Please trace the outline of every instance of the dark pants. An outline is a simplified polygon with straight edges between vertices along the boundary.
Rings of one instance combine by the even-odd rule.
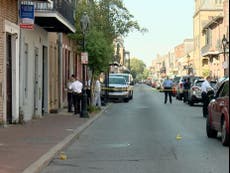
[[[172,102],[172,88],[170,87],[165,87],[164,90],[165,96],[164,103],[167,103],[168,97],[169,95],[169,100],[171,104]]]
[[[203,108],[203,117],[207,117],[208,113],[208,108],[209,100],[208,96],[206,92],[202,92],[201,96],[202,94]]]
[[[187,102],[188,100],[188,89],[185,89],[183,96],[184,94],[184,100],[182,101]]]
[[[80,110],[81,106],[80,108],[81,100],[82,95],[77,93],[73,93],[73,100],[74,110],[74,114],[76,114],[80,113]]]
[[[202,93],[203,107],[203,117],[207,117],[208,113],[208,106],[210,102],[214,97],[214,91],[213,90],[209,90],[207,93],[203,92]]]
[[[72,92],[68,92],[67,96],[68,106],[68,112],[72,112],[73,99],[73,95]]]

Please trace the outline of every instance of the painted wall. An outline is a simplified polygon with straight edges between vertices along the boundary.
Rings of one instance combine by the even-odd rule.
[[[48,48],[48,36],[48,32],[37,26],[36,25],[34,30],[21,30],[21,36],[20,69],[20,107],[23,112],[25,121],[31,120],[35,116],[42,116],[42,108],[43,94],[48,92],[48,86],[47,82],[48,78],[48,71],[44,70],[46,74],[43,75],[43,59],[46,63],[50,64],[48,59],[44,60],[43,55],[44,48]],[[43,104],[47,104],[48,100],[47,101],[47,97]],[[48,55],[48,49],[46,51]],[[48,110],[43,110],[46,111]]]

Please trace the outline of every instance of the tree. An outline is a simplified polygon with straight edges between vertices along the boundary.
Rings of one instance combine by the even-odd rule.
[[[99,31],[94,28],[94,29],[91,30],[87,36],[87,45],[86,49],[89,54],[89,63],[88,65],[93,72],[96,76],[100,74],[102,72],[107,70],[109,62],[112,60],[113,51],[113,47],[111,43],[106,40],[103,32],[101,31]]]
[[[78,0],[77,6],[76,17],[76,33],[71,35],[71,38],[75,39],[78,43],[78,50],[82,51],[82,44],[81,40],[83,40],[83,35],[81,31],[80,24],[80,20],[83,12],[87,12],[90,19],[90,28],[86,38],[86,49],[88,53],[89,57],[89,66],[92,71],[92,77],[91,81],[92,87],[94,80],[100,72],[107,71],[108,68],[114,54],[113,43],[114,39],[120,36],[127,36],[129,32],[135,29],[141,32],[145,32],[147,30],[142,28],[138,25],[137,21],[133,20],[133,17],[125,7],[122,0]]]
[[[133,74],[134,79],[135,79],[139,80],[143,78],[143,74],[146,67],[146,66],[143,61],[137,58],[132,58],[130,62],[131,72],[132,76]]]

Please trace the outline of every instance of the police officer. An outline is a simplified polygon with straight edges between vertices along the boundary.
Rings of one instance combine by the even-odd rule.
[[[166,105],[168,98],[169,95],[169,100],[172,105],[172,93],[173,81],[167,76],[168,77],[164,80],[163,85],[165,96],[164,102]]]
[[[69,90],[69,86],[75,81],[75,77],[76,76],[72,75],[71,76],[67,83],[67,96],[68,108],[68,112],[74,112],[72,111],[73,101],[73,92],[70,88]]]
[[[71,84],[69,87],[69,89],[73,91],[73,99],[74,109],[74,113],[75,115],[79,113],[80,113],[80,105],[82,93],[83,84],[78,79],[74,79],[76,80],[72,83]]]
[[[210,100],[208,96],[208,91],[213,90],[210,84],[211,78],[209,75],[203,83],[202,82],[201,88],[202,92],[201,96],[202,94],[203,108],[203,117],[207,117],[208,113],[208,105]]]

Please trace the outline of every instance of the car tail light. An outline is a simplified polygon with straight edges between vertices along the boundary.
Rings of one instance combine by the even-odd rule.
[[[198,87],[192,87],[192,91],[200,91],[202,90]]]

